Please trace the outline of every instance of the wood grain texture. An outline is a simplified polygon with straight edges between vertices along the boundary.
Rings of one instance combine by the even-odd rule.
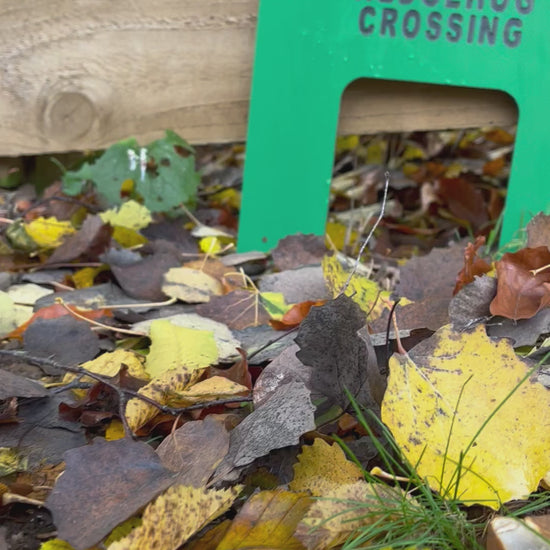
[[[163,134],[166,128],[174,129],[192,143],[240,141],[245,139],[258,0],[17,0],[0,0],[0,155],[14,155],[101,148],[123,138],[134,136],[144,143]],[[517,119],[513,100],[495,92],[378,81],[358,81],[350,86],[344,96],[339,132],[350,133],[468,127],[492,124],[512,124]]]

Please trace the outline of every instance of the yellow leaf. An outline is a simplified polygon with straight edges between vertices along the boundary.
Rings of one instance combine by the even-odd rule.
[[[373,321],[379,317],[385,309],[390,309],[392,304],[390,297],[390,292],[381,290],[376,282],[361,276],[359,270],[353,277],[345,292],[346,295],[351,297],[369,317],[369,321]],[[336,255],[324,257],[322,263],[324,278],[334,297],[339,295],[347,280],[350,272],[346,271],[342,266]]]
[[[177,267],[169,269],[164,275],[162,289],[167,296],[191,303],[205,303],[210,301],[211,296],[218,296],[223,294],[223,288],[221,282],[214,277],[203,271],[186,267]]]
[[[212,204],[228,207],[233,210],[240,210],[241,200],[241,196],[240,192],[233,188],[227,188],[221,190],[211,197]]]
[[[172,369],[184,366],[190,369],[201,369],[217,362],[218,354],[216,343],[212,332],[208,331],[191,329],[174,325],[167,320],[154,320],[150,327],[150,337],[152,342],[149,355],[147,356],[146,369],[152,379]]]
[[[195,384],[188,389],[179,392],[169,391],[168,404],[173,407],[185,407],[197,403],[206,402],[218,399],[222,399],[236,396],[240,394],[247,394],[249,391],[247,387],[220,376],[214,376]]]
[[[106,441],[112,441],[122,439],[125,437],[124,427],[121,421],[117,419],[113,419],[109,424],[106,429],[105,436]]]
[[[421,160],[426,158],[426,154],[423,149],[416,145],[409,144],[405,147],[405,151],[403,152],[402,159],[406,161]]]
[[[384,523],[391,525],[391,520],[402,518],[404,507],[419,506],[416,502],[399,489],[380,484],[369,484],[362,480],[354,483],[337,486],[322,499],[316,500],[296,529],[295,536],[302,541],[308,550],[323,550],[333,548],[343,543],[356,529],[377,523],[376,531],[380,533]],[[418,514],[422,513],[419,508]]]
[[[62,244],[65,237],[75,233],[75,229],[69,221],[60,221],[53,217],[47,218],[41,217],[25,224],[25,231],[33,240],[36,244],[42,248],[55,248]]]
[[[352,230],[348,232],[348,226],[335,222],[327,222],[325,230],[330,243],[336,247],[339,251],[343,250],[347,246],[351,246],[357,241],[358,235],[356,231]]]
[[[301,550],[305,547],[292,535],[313,501],[308,495],[279,490],[273,491],[263,491],[252,496],[243,506],[233,521],[229,529],[218,546],[216,550],[239,550],[245,548],[262,548],[288,550]]]
[[[180,368],[168,371],[157,377],[147,385],[139,389],[138,393],[162,405],[168,405],[169,395],[175,392],[183,391],[189,386],[196,382],[203,374],[201,369],[185,367]],[[132,430],[136,431],[157,415],[159,411],[157,407],[138,398],[133,398],[127,403],[125,414],[129,425]]]
[[[363,473],[360,468],[347,459],[342,449],[336,444],[330,445],[321,438],[316,438],[312,446],[303,446],[301,452],[298,456],[298,463],[294,465],[294,478],[288,487],[294,491],[309,491],[313,496],[320,497],[325,496],[337,486],[345,484],[352,484],[363,478]]]
[[[208,490],[179,485],[170,488],[153,502],[146,507],[142,517],[142,525],[133,530],[127,537],[110,545],[108,550],[140,550],[148,548],[157,548],[165,550],[175,550],[192,536],[213,520],[228,510],[240,492],[240,487],[234,487],[223,490]]]
[[[118,349],[112,352],[107,352],[94,359],[82,364],[82,368],[93,373],[108,377],[115,377],[120,371],[123,365],[128,368],[128,373],[133,377],[147,382],[150,378],[144,367],[143,357],[132,351],[122,349]],[[63,379],[63,383],[68,384],[77,377],[72,373],[66,373]],[[84,376],[81,381],[89,383],[96,383],[91,377]],[[85,390],[74,390],[75,395],[81,396],[85,395]]]
[[[114,226],[113,229],[112,238],[124,248],[130,248],[142,245],[148,242],[148,239],[135,230],[121,226]]]
[[[0,447],[0,478],[14,473],[18,471],[23,471],[27,470],[28,464],[28,460],[18,449],[9,447]]]
[[[336,153],[338,154],[346,151],[350,151],[355,149],[359,144],[359,135],[349,135],[347,136],[338,136],[336,142]]]
[[[121,524],[114,528],[105,540],[103,544],[107,548],[113,543],[129,535],[132,530],[143,524],[141,518],[133,517],[125,521]]]
[[[368,143],[367,149],[367,153],[365,161],[366,164],[384,164],[386,157],[387,145],[387,139],[383,138],[375,138]]]
[[[426,478],[431,487],[445,496],[456,496],[468,504],[481,503],[496,509],[505,502],[526,497],[537,488],[539,482],[550,469],[550,399],[548,390],[537,381],[527,380],[517,387],[530,370],[518,357],[507,340],[493,342],[480,324],[473,332],[457,332],[445,325],[406,356],[394,355],[390,360],[390,375],[382,407],[382,420],[389,428],[409,462],[415,466],[420,477]]]
[[[118,226],[137,231],[146,227],[151,223],[152,219],[150,211],[143,205],[133,200],[128,200],[119,207],[107,210],[99,214],[100,218],[104,223],[108,223],[112,226]]]
[[[223,247],[219,237],[205,237],[199,240],[199,245],[200,249],[203,253],[210,254],[216,254],[222,251]]]
[[[41,544],[39,550],[74,550],[73,546],[72,546],[67,542],[57,538],[45,542]]]
[[[103,266],[93,268],[89,267],[82,268],[76,271],[71,277],[75,286],[77,289],[88,288],[94,285],[94,279],[98,274],[108,270],[108,266],[103,265]]]
[[[281,320],[286,312],[291,309],[292,305],[287,305],[283,294],[278,292],[262,292],[260,295],[262,304],[272,319]]]

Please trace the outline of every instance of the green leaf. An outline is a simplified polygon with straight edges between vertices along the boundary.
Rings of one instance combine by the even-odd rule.
[[[118,205],[122,203],[121,189],[123,182],[131,179],[134,183],[134,198],[143,200],[146,207],[152,212],[168,212],[183,203],[194,207],[200,176],[195,170],[194,150],[188,143],[172,131],[167,131],[165,137],[151,143],[145,148],[147,155],[147,167],[143,172],[139,160],[141,150],[135,138],[116,143],[110,147],[93,163],[84,163],[77,171],[67,171],[63,177],[64,190],[67,194],[75,195],[81,192],[86,182],[93,182],[98,193],[111,205]],[[133,152],[135,160],[131,162],[129,156]]]
[[[154,141],[147,148],[148,157],[152,158],[156,166],[156,171],[147,171],[144,178],[136,177],[137,191],[143,198],[146,206],[153,212],[170,210],[183,203],[192,207],[195,203],[197,188],[201,177],[195,170],[195,159],[192,154],[193,150],[185,141],[173,132],[167,130],[165,138]],[[190,154],[184,156],[186,152]]]

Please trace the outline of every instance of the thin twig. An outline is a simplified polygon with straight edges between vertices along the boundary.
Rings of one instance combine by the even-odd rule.
[[[99,382],[112,389],[119,396],[119,415],[123,424],[126,436],[133,437],[133,432],[129,426],[125,413],[125,405],[130,397],[139,399],[155,407],[161,412],[176,416],[185,412],[217,406],[221,406],[236,403],[247,403],[253,401],[252,396],[244,396],[211,401],[202,403],[198,403],[184,407],[171,407],[161,404],[150,398],[136,391],[125,388],[121,388],[112,382],[111,378],[87,370],[79,366],[70,366],[61,364],[51,359],[34,356],[29,355],[19,350],[0,350],[0,355],[4,355],[21,358],[31,363],[39,365],[45,365],[75,374],[79,378],[87,376]],[[62,388],[57,388],[54,393],[59,393],[66,390],[69,385]]]
[[[363,243],[356,258],[355,264],[344,285],[340,292],[340,295],[344,294],[347,289],[359,266],[362,255],[374,232],[383,218],[385,211],[390,180],[390,171],[385,171],[385,178],[384,193],[380,213],[376,221],[364,242]]]
[[[63,299],[59,297],[55,299],[55,302],[62,306],[70,315],[78,319],[96,327],[113,332],[116,332],[133,336],[140,336],[138,337],[148,336],[146,333],[110,326],[88,318],[78,313],[69,307],[63,300]]]

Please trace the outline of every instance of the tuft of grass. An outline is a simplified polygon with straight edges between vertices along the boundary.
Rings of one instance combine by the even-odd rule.
[[[417,475],[416,470],[403,455],[389,430],[373,412],[366,410],[372,422],[368,421],[360,407],[350,396],[358,420],[371,439],[377,450],[382,468],[404,491],[380,492],[379,499],[367,503],[354,503],[353,508],[357,513],[355,520],[362,518],[368,519],[365,526],[353,533],[342,547],[343,550],[369,549],[374,550],[484,550],[483,540],[488,523],[496,513],[479,505],[468,507],[469,503],[457,498],[455,491],[445,491],[443,496],[431,490],[428,484]],[[520,518],[550,508],[550,492],[543,492],[535,495],[528,501],[503,505],[498,514]],[[356,464],[362,466],[347,445],[339,437],[334,437]],[[381,484],[380,478],[363,469],[366,482]],[[457,477],[459,477],[462,465],[457,466]],[[374,432],[372,425],[376,426],[378,437]],[[538,535],[543,541],[549,541]]]

